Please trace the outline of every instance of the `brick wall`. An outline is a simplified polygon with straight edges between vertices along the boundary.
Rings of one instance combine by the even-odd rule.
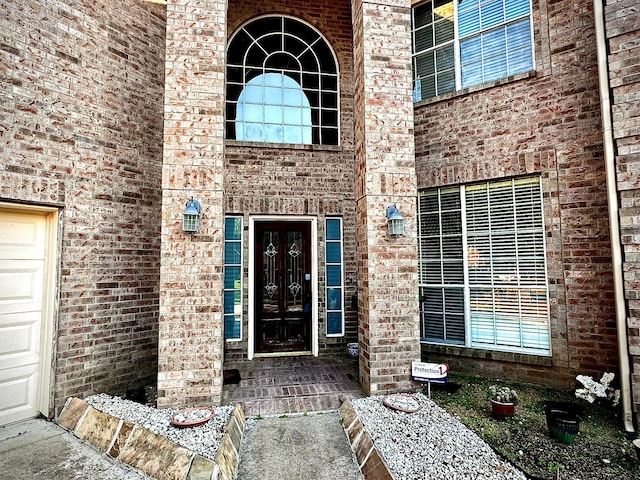
[[[316,2],[244,1],[230,2],[228,14],[229,36],[241,25],[254,17],[271,13],[290,15],[310,24],[322,34],[335,52],[340,74],[340,146],[307,146],[299,148],[227,141],[225,152],[225,212],[229,214],[244,214],[248,226],[248,215],[309,215],[318,217],[319,327],[319,347],[357,340],[357,313],[349,307],[349,302],[345,305],[346,329],[344,338],[326,338],[324,287],[324,221],[327,216],[343,216],[345,296],[348,300],[356,289],[355,243],[353,107],[353,83],[351,17],[349,1],[321,0]],[[247,306],[245,301],[244,342],[227,343],[227,348],[246,352]],[[245,242],[245,265],[248,258],[248,242]],[[247,298],[247,281],[243,298]]]
[[[226,40],[226,0],[203,0],[192,5],[184,2],[167,4],[164,142],[162,180],[163,196],[162,209],[159,346],[158,361],[158,407],[220,403],[222,392],[222,369],[223,357],[222,324],[223,181],[224,155],[224,80]],[[193,196],[202,206],[202,228],[192,237],[182,232],[182,215],[186,202]]]
[[[164,62],[164,7],[137,0],[43,1],[7,0],[1,3],[0,30],[0,200],[51,205],[61,207],[61,249],[55,373],[55,405],[60,407],[68,396],[84,396],[99,392],[123,393],[127,386],[155,378],[157,367],[158,297],[160,210],[160,172],[162,144],[162,106]]]
[[[615,141],[617,186],[619,193],[620,208],[621,236],[624,252],[624,286],[627,303],[627,320],[629,340],[629,350],[633,365],[632,376],[633,402],[637,418],[640,411],[640,243],[640,54],[640,1],[624,1],[608,0],[605,8],[606,34],[608,39],[609,55],[609,71],[612,100],[613,133]]]
[[[142,1],[102,0],[81,2],[5,0],[0,25],[0,199],[62,207],[60,280],[55,403],[60,406],[66,396],[118,391],[156,373],[157,335],[160,339],[161,405],[215,400],[221,391],[221,229],[223,213],[319,215],[344,214],[346,278],[355,277],[357,257],[364,355],[378,355],[375,373],[367,362],[362,374],[378,386],[398,385],[398,352],[413,353],[415,285],[415,247],[410,240],[389,244],[383,210],[397,200],[411,231],[415,230],[411,151],[411,121],[401,113],[410,89],[408,60],[396,61],[396,51],[406,52],[408,2],[354,2],[356,53],[353,57],[351,1],[321,0],[314,2],[205,1],[192,8],[172,4],[168,21],[162,238],[162,286],[160,290],[160,208],[165,42],[165,7]],[[591,1],[534,1],[536,72],[421,104],[415,109],[417,187],[423,188],[539,172],[543,179],[551,301],[552,359],[475,351],[431,349],[430,358],[444,357],[464,370],[567,385],[577,373],[595,374],[617,369],[606,203]],[[226,36],[254,15],[278,12],[302,18],[322,32],[336,52],[341,72],[341,147],[273,148],[229,143],[223,146],[223,56]],[[638,159],[637,2],[609,0],[607,10],[619,187],[620,191],[631,351],[635,358],[635,384],[640,383],[640,343],[636,271],[638,191],[635,165]],[[203,231],[191,241],[181,233],[180,220],[185,201],[193,195],[203,203]],[[392,296],[380,278],[390,272],[407,282],[407,288]],[[396,139],[379,122],[382,117],[402,123]],[[406,340],[406,345],[383,344],[397,325],[408,327],[392,338]],[[348,311],[347,336],[357,334],[354,312]],[[386,92],[383,80],[392,78],[400,90]],[[158,329],[158,296],[162,307],[162,327]],[[347,279],[347,297],[356,286]],[[399,27],[404,33],[383,37]],[[358,199],[358,220],[352,203]]]
[[[533,0],[536,71],[495,83],[419,104],[415,111],[418,188],[473,182],[527,174],[540,174],[543,180],[545,221],[551,314],[552,361],[548,362],[517,355],[507,358],[457,349],[425,348],[424,357],[458,363],[461,370],[498,376],[514,376],[520,379],[566,386],[574,382],[576,373],[600,376],[604,371],[618,371],[610,249],[597,73],[594,20],[591,0],[550,2]],[[509,363],[516,361],[517,369]]]
[[[416,184],[414,155],[413,108],[411,97],[411,68],[410,1],[364,1],[352,1],[353,17],[355,109],[357,250],[359,287],[360,381],[364,390],[373,395],[412,389],[411,362],[419,358],[417,258],[416,229]],[[387,232],[386,207],[395,204],[406,219],[406,235],[392,239]]]

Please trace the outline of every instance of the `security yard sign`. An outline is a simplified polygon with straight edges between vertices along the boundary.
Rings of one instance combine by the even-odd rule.
[[[412,374],[413,380],[429,384],[428,385],[428,397],[431,397],[430,392],[431,394],[430,387],[431,383],[447,383],[447,376],[449,369],[448,364],[443,364],[427,363],[414,361],[412,364]]]
[[[412,362],[412,375],[414,380],[420,382],[447,383],[447,374],[450,367],[446,364],[441,364],[418,362]]]

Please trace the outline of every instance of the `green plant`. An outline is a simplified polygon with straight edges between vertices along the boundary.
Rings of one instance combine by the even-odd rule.
[[[518,400],[518,396],[516,391],[506,386],[501,386],[491,385],[488,390],[488,395],[490,400],[494,400],[501,403],[510,403],[517,404]]]
[[[550,473],[555,473],[560,471],[563,467],[563,465],[550,461],[544,459],[540,459],[539,462],[542,466],[546,467]]]
[[[584,420],[580,426],[580,433],[572,444],[560,446],[559,442],[551,436],[546,422],[545,407],[547,401],[576,402],[574,390],[548,387],[521,382],[505,381],[449,372],[449,384],[461,386],[457,391],[432,386],[432,398],[438,404],[460,420],[482,438],[500,455],[508,459],[529,477],[541,480],[566,480],[571,478],[609,480],[626,478],[640,480],[640,465],[623,429],[619,410],[612,409],[609,402],[584,403]],[[506,385],[518,392],[518,416],[508,421],[493,421],[488,406],[488,389],[493,384]],[[602,460],[610,460],[610,464]]]

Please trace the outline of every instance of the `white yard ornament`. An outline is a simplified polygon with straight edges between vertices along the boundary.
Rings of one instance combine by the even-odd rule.
[[[578,389],[576,391],[576,397],[586,400],[592,404],[597,398],[603,398],[611,400],[613,406],[617,406],[620,398],[620,390],[615,390],[609,386],[614,377],[614,373],[605,373],[599,382],[594,381],[592,377],[583,375],[579,375],[575,378],[586,388]]]

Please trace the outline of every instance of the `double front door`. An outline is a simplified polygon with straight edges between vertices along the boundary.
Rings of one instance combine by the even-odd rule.
[[[311,276],[310,225],[306,222],[255,222],[255,256],[256,260],[255,283],[256,300],[254,305],[255,331],[255,353],[265,353],[305,351],[310,350],[311,328]]]

